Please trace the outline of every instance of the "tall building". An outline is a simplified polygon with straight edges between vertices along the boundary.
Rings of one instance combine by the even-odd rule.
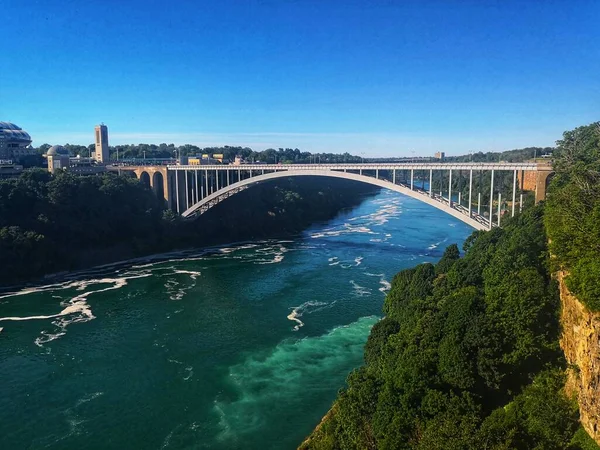
[[[109,161],[108,133],[108,129],[106,125],[102,124],[95,127],[95,160],[100,163],[105,163],[106,165]]]
[[[443,160],[445,157],[445,152],[436,152],[434,156],[437,159]]]
[[[23,157],[35,154],[35,151],[29,147],[32,141],[30,135],[15,124],[7,122],[0,122],[0,160],[6,161],[7,160],[18,161]]]

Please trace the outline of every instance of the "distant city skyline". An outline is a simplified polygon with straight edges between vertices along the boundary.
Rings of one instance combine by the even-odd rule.
[[[553,146],[563,131],[600,119],[600,30],[595,22],[600,15],[600,3],[592,0],[537,2],[508,1],[504,2],[423,1],[389,2],[299,0],[294,2],[257,1],[175,2],[166,9],[163,4],[137,0],[115,4],[93,1],[66,6],[58,1],[8,0],[3,5],[3,32],[10,37],[10,57],[0,59],[0,120],[16,123],[30,133],[34,144],[93,144],[94,126],[104,121],[110,128],[110,145],[148,143],[194,144],[203,147],[229,145],[258,149],[289,147],[312,152],[346,152],[368,156],[429,156],[439,150],[451,155],[539,146]]]

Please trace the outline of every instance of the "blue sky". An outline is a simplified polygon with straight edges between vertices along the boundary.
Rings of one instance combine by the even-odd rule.
[[[247,145],[259,150],[269,147],[295,147],[310,151],[345,151],[373,156],[429,155],[438,150],[452,154],[551,145],[565,130],[600,119],[600,2],[593,0],[554,1],[550,0],[494,1],[474,0],[280,1],[164,1],[2,0],[3,55],[0,59],[0,120],[16,122],[31,134],[35,144],[92,143],[94,125],[101,122],[108,124],[111,144],[144,142],[207,145]]]

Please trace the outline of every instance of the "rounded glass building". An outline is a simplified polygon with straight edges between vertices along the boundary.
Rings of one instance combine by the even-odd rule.
[[[9,122],[0,122],[0,160],[17,160],[24,156],[32,154],[32,150],[28,148],[32,141],[31,136],[21,128],[14,124]]]

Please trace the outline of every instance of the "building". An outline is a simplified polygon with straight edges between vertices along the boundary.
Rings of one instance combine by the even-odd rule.
[[[103,124],[95,126],[95,154],[94,159],[99,163],[108,164],[109,160],[108,132],[107,126]]]
[[[435,158],[440,160],[444,160],[445,156],[445,152],[436,152],[434,155]]]
[[[31,149],[30,146],[32,140],[29,134],[13,123],[5,122],[0,122],[0,160],[5,161],[18,161],[23,157],[35,154],[35,150]]]
[[[59,170],[65,170],[80,175],[95,174],[107,171],[105,165],[98,164],[94,158],[88,158],[79,156],[75,157],[70,156],[68,151],[64,146],[56,145],[49,148],[46,154],[48,171],[54,173]]]
[[[64,146],[56,145],[49,148],[46,154],[47,163],[48,171],[52,173],[58,170],[64,170],[70,168],[70,156],[68,151]]]
[[[9,178],[18,177],[23,171],[23,166],[15,164],[11,162],[0,160],[0,179],[5,178]]]

